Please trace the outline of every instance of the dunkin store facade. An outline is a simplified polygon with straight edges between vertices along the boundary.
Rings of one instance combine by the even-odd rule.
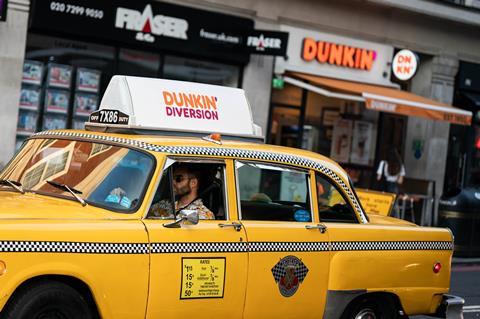
[[[330,157],[340,163],[348,172],[356,186],[371,189],[383,189],[376,179],[376,173],[379,162],[387,158],[388,153],[394,151],[405,164],[407,175],[406,182],[401,187],[401,192],[418,195],[418,216],[412,217],[418,223],[433,224],[434,199],[441,191],[442,170],[428,176],[416,178],[414,172],[422,167],[431,155],[427,155],[426,145],[432,138],[437,144],[440,137],[446,147],[449,135],[438,136],[415,123],[425,122],[446,127],[448,133],[448,125],[470,126],[472,113],[435,100],[412,93],[412,78],[419,77],[429,65],[422,65],[422,54],[406,52],[387,44],[282,24],[280,30],[289,33],[288,59],[277,57],[275,61],[275,75],[278,85],[272,89],[268,141],[272,143],[304,148]],[[446,161],[446,148],[440,153],[444,166]]]

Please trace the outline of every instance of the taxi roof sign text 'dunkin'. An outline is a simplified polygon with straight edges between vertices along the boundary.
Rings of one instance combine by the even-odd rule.
[[[88,129],[108,128],[127,129],[135,129],[143,131],[150,131],[198,133],[218,133],[230,136],[235,136],[251,138],[263,138],[261,128],[253,122],[252,113],[244,90],[235,88],[188,82],[117,75],[112,78],[102,99],[99,110],[92,113],[86,125]]]

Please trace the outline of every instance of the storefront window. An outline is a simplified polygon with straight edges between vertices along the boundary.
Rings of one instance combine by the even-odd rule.
[[[382,153],[383,149],[377,150],[377,139],[379,120],[379,112],[366,109],[362,103],[350,100],[328,97],[288,84],[282,89],[272,89],[272,104],[271,123],[268,142],[273,144],[291,146],[309,150],[329,157],[339,162],[349,174],[356,186],[367,187],[372,187],[376,155]],[[404,125],[394,134],[388,134],[382,139],[388,146],[397,145],[399,149],[403,149]],[[388,125],[397,129],[397,122],[391,120]],[[403,124],[406,117],[400,116]]]
[[[157,77],[159,72],[160,64],[160,59],[159,55],[135,50],[120,49],[119,55],[118,70],[118,74],[134,76]]]
[[[300,125],[302,97],[302,90],[295,86],[287,85],[282,89],[272,89],[272,106],[271,123],[268,142],[272,144],[294,147],[299,147],[300,141]]]
[[[350,100],[327,97],[309,91],[307,98],[303,139],[302,147],[329,157],[340,163],[350,176],[356,186],[371,187],[372,175],[374,170],[377,139],[377,130],[378,112],[367,110],[362,103]]]
[[[96,44],[34,34],[28,34],[26,53],[22,76],[21,97],[19,103],[19,115],[17,127],[17,148],[21,145],[25,138],[37,131],[55,129],[63,129],[67,128],[82,129],[89,114],[98,108],[100,97],[114,72],[115,60],[115,48]]]
[[[73,91],[79,89],[92,92],[97,88],[91,87],[87,88],[83,86],[78,87],[80,79],[74,78],[79,68],[87,68],[101,72],[99,77],[100,83],[99,91],[105,88],[114,72],[115,58],[115,49],[114,47],[79,41],[33,34],[29,34],[27,40],[26,59],[42,62],[44,68],[48,68],[48,63],[54,63],[68,66],[72,68],[70,83],[67,87],[62,86],[58,83],[50,83],[42,82],[41,84],[56,87],[68,89]],[[48,69],[43,69],[44,81],[48,80]],[[86,79],[81,79],[84,83]]]
[[[305,120],[305,125],[307,125],[304,134],[304,145],[310,150],[327,156],[331,156],[332,141],[334,128],[341,116],[342,110],[342,105],[344,105],[344,101],[339,99],[328,98],[315,93],[309,92],[307,98]]]
[[[179,80],[212,84],[226,86],[235,87],[239,87],[239,81],[240,67],[221,63],[203,61],[195,59],[182,57],[166,56],[164,62],[163,77],[167,79]]]

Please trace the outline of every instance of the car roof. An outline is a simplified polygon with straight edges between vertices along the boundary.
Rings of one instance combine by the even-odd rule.
[[[97,132],[82,130],[53,130],[38,133],[33,136],[35,138],[50,137],[48,138],[90,139],[108,142],[113,142],[127,146],[132,146],[144,149],[148,151],[158,152],[182,155],[211,155],[224,156],[236,158],[254,159],[287,164],[301,164],[298,166],[310,166],[308,165],[302,165],[310,161],[319,162],[324,166],[338,174],[346,182],[348,182],[348,176],[344,170],[335,162],[327,157],[310,151],[289,147],[235,140],[222,139],[221,145],[203,139],[199,137],[132,134],[109,133]],[[242,151],[250,152],[254,156],[242,156]],[[303,158],[306,162],[302,163]],[[254,155],[263,155],[258,157]]]

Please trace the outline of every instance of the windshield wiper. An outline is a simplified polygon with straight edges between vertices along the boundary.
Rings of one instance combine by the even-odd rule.
[[[82,206],[86,206],[87,204],[84,199],[83,199],[76,194],[83,194],[81,191],[77,190],[76,189],[65,184],[58,183],[53,181],[47,181],[47,183],[53,186],[62,190],[70,192],[74,197],[76,200],[82,204]]]
[[[4,180],[0,180],[0,185],[10,186],[12,187],[19,192],[23,194],[25,194],[25,191],[24,191],[21,183],[19,182],[7,179],[2,179]]]

